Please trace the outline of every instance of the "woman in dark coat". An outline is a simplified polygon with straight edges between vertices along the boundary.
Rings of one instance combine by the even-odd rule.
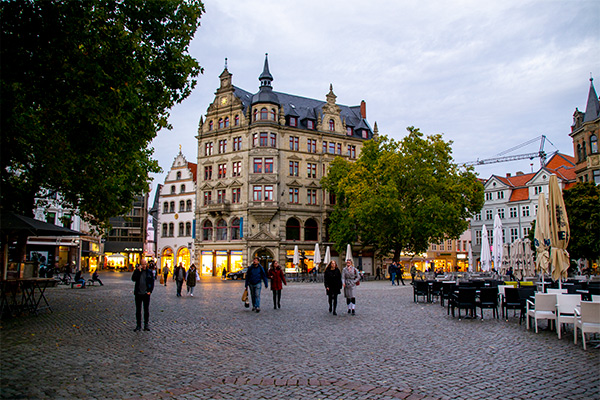
[[[286,279],[284,274],[277,260],[273,262],[267,274],[267,278],[271,279],[271,288],[273,295],[273,299],[274,309],[281,308],[280,302],[281,298],[282,283],[287,285]]]
[[[336,311],[337,305],[337,298],[341,291],[342,286],[341,273],[337,265],[336,261],[332,261],[328,265],[324,273],[324,283],[328,297],[329,307],[329,312],[333,312],[333,315],[337,315]]]
[[[188,270],[186,280],[187,292],[190,293],[190,296],[193,297],[194,288],[195,288],[198,277],[197,268],[196,270],[195,264],[192,264]]]

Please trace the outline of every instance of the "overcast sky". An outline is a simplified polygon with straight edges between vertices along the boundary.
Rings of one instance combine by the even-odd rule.
[[[367,105],[367,119],[372,127],[377,122],[380,133],[398,139],[405,137],[407,126],[415,126],[426,134],[442,133],[445,140],[453,141],[454,160],[461,162],[495,157],[499,153],[542,135],[548,136],[547,153],[557,150],[572,155],[573,149],[569,133],[575,108],[585,111],[591,72],[596,79],[595,86],[600,89],[600,1],[466,1],[292,0],[288,1],[272,0],[206,0],[202,23],[189,49],[204,69],[192,96],[172,109],[170,120],[174,130],[160,132],[153,143],[156,158],[164,171],[168,171],[181,146],[188,161],[197,162],[197,129],[199,120],[213,100],[226,57],[234,85],[254,93],[258,91],[265,53],[269,53],[269,64],[274,90],[325,101],[331,83],[339,104],[354,106],[365,100]],[[539,169],[539,159],[492,164],[475,168],[482,178],[520,171],[528,172]],[[509,154],[536,152],[540,148],[538,141]],[[164,182],[165,173],[154,175],[153,187]]]

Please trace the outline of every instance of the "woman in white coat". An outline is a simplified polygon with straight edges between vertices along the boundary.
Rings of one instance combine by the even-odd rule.
[[[360,275],[357,269],[353,265],[352,260],[346,260],[346,266],[342,272],[342,281],[344,290],[344,294],[348,307],[348,313],[355,316],[355,304],[356,302],[354,292],[354,288],[359,285],[360,281]]]

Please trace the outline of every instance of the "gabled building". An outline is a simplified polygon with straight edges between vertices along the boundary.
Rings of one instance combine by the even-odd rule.
[[[600,154],[598,150],[598,140],[600,124],[600,102],[594,87],[592,78],[590,78],[590,85],[585,113],[580,111],[576,108],[573,118],[573,122],[570,135],[572,137],[576,164],[575,170],[578,182],[593,182],[598,185],[600,182]]]
[[[220,86],[204,117],[200,119],[198,134],[198,177],[195,251],[201,273],[205,275],[219,275],[223,270],[236,271],[247,265],[255,255],[265,266],[275,259],[290,269],[295,245],[303,252],[311,269],[316,242],[323,246],[330,244],[327,232],[328,212],[332,211],[335,200],[321,189],[320,181],[333,159],[338,156],[353,160],[359,156],[363,143],[374,135],[366,119],[366,103],[355,106],[338,105],[331,85],[323,101],[274,91],[267,56],[263,68],[259,77],[260,85],[258,92],[252,93],[232,85],[232,75],[226,66],[220,76]],[[365,271],[372,272],[373,254],[356,252],[354,259],[359,261]]]
[[[165,178],[164,184],[158,187],[158,200],[156,242],[158,260],[157,264],[161,269],[166,266],[172,271],[174,266],[180,263],[187,269],[194,262],[193,255],[194,229],[194,213],[196,201],[196,177],[197,165],[187,161],[181,151],[181,146],[179,153],[175,158],[171,167]]]
[[[575,184],[576,178],[575,170],[576,164],[574,157],[563,154],[556,153],[545,165],[536,172],[525,174],[519,171],[514,177],[510,174],[503,176],[492,175],[484,184],[485,202],[481,212],[475,215],[471,222],[474,258],[479,258],[481,253],[482,229],[484,224],[488,232],[488,237],[492,238],[494,220],[496,213],[500,216],[503,226],[503,242],[509,244],[518,239],[523,239],[527,237],[531,228],[531,223],[536,219],[539,194],[543,192],[548,196],[548,183],[551,175],[556,175],[562,190]]]

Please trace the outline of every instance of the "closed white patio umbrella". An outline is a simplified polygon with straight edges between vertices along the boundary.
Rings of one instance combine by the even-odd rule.
[[[468,259],[469,264],[468,268],[468,272],[474,272],[473,261],[474,263],[473,256],[472,247],[472,243],[470,242],[469,241]]]
[[[296,269],[298,266],[300,262],[300,257],[299,250],[297,245],[295,245],[293,259],[293,263]]]
[[[549,197],[548,202],[550,229],[551,249],[550,261],[552,266],[552,280],[559,280],[567,278],[567,271],[570,263],[569,254],[566,249],[570,238],[570,228],[562,193],[559,187],[556,175],[551,175],[549,183]]]
[[[539,194],[535,230],[534,242],[536,250],[536,270],[542,275],[549,272],[549,267],[550,259],[548,251],[551,243],[550,238],[550,231],[547,206],[543,192]]]
[[[326,266],[331,262],[330,248],[331,247],[327,246],[323,262],[324,262]]]
[[[320,264],[322,261],[320,253],[320,249],[318,243],[315,244],[314,255],[314,260],[313,258],[314,267],[318,268]]]
[[[486,272],[491,270],[491,256],[490,247],[486,225],[482,225],[482,237],[481,254],[480,258],[482,271]]]
[[[346,255],[345,261],[350,260],[353,262],[351,246],[349,243],[347,246]]]
[[[499,215],[497,213],[494,220],[493,237],[493,245],[492,252],[494,267],[497,273],[500,273],[502,266],[503,244],[503,240],[502,223]]]

